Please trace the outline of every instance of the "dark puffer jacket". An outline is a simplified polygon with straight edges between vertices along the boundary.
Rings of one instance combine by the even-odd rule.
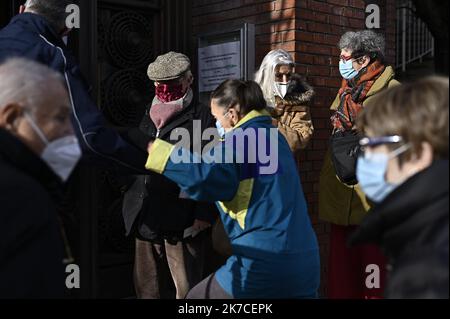
[[[380,205],[374,208],[351,239],[351,244],[368,243],[376,243],[380,245],[390,260],[386,297],[393,299],[422,299],[449,298],[449,173],[448,160],[437,161],[427,170],[413,177],[395,191]]]
[[[65,281],[63,260],[64,256],[63,241],[56,208],[57,202],[61,197],[62,184],[59,179],[40,158],[18,139],[3,129],[0,129],[0,262],[0,299],[33,299],[64,298]]]

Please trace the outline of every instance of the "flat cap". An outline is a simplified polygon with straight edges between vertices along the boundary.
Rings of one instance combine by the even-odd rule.
[[[190,69],[191,63],[189,59],[186,55],[180,53],[174,52],[170,52],[168,53],[157,57],[156,61],[149,65],[148,70],[148,77],[153,81],[167,81],[176,79],[180,77],[187,71]]]

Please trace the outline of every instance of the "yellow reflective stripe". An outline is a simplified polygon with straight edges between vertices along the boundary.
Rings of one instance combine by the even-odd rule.
[[[159,174],[163,174],[169,159],[172,153],[175,148],[175,146],[160,139],[156,139],[153,145],[146,164],[146,169],[155,172]]]
[[[240,227],[245,231],[245,222],[249,207],[253,191],[254,179],[249,179],[241,182],[238,189],[237,193],[234,199],[230,202],[220,202],[219,204],[222,210],[227,214],[233,219],[237,221]]]
[[[240,121],[238,123],[233,129],[239,128],[239,127],[252,120],[259,117],[269,116],[270,118],[270,114],[266,109],[258,111],[259,110],[254,110],[249,113]]]

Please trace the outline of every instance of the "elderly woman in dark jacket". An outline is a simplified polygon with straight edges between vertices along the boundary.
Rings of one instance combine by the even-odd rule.
[[[435,77],[425,79],[393,89],[376,97],[366,108],[358,123],[359,128],[367,137],[360,142],[364,147],[364,152],[358,162],[358,179],[367,196],[376,203],[373,209],[353,236],[352,244],[372,243],[379,244],[389,259],[387,286],[385,294],[387,298],[404,298],[408,299],[425,298],[449,298],[449,161],[449,79]]]

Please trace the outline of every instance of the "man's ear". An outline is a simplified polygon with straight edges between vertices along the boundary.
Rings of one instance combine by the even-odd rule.
[[[1,127],[9,131],[14,131],[18,128],[16,128],[17,122],[18,119],[23,116],[23,109],[19,104],[14,103],[10,104],[9,104],[2,108],[0,108],[0,127]]]
[[[25,5],[20,5],[19,10],[19,14],[23,14],[24,13],[26,9]]]

